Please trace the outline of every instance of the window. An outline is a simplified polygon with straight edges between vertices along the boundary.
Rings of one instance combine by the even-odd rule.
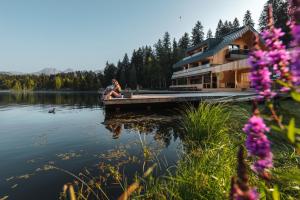
[[[209,63],[211,62],[208,60],[204,61],[203,60],[202,65],[210,64]]]
[[[178,85],[186,85],[187,83],[187,78],[182,78],[178,79]]]
[[[240,46],[235,44],[232,44],[228,46],[229,50],[239,50],[240,48]]]
[[[193,84],[202,84],[202,76],[199,76],[191,78],[190,83]]]

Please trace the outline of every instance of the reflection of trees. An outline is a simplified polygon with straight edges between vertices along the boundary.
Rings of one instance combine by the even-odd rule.
[[[1,93],[0,96],[0,105],[15,104],[28,104],[32,105],[36,104],[47,105],[63,105],[81,107],[88,107],[92,108],[97,106],[99,101],[99,97],[98,94],[94,93],[61,93],[49,92],[51,93],[43,92],[37,93],[33,92],[29,92],[25,93],[19,92],[21,93]]]
[[[103,123],[110,132],[113,133],[113,138],[115,139],[119,137],[122,131],[122,129],[126,130],[130,130],[142,134],[152,134],[154,139],[157,141],[162,142],[168,147],[172,138],[175,140],[180,136],[180,131],[177,125],[178,123],[179,117],[175,115],[166,115],[143,113],[134,113],[128,113],[124,114],[120,113],[116,114],[106,114],[104,123]]]

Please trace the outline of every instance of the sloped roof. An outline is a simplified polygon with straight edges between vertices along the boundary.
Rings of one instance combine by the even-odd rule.
[[[208,46],[208,50],[209,49],[217,45],[222,39],[220,38],[209,38],[204,41],[194,46],[188,47],[185,52],[186,53],[190,52],[194,50],[198,49],[198,48],[203,46],[206,45]]]
[[[213,38],[206,40],[200,44],[195,46],[196,47],[191,47],[186,51],[191,51],[205,44],[208,44],[208,48],[207,50],[203,52],[199,52],[190,56],[184,58],[180,61],[173,65],[173,68],[177,68],[187,64],[195,62],[200,60],[204,58],[212,56],[235,40],[239,38],[244,34],[249,31],[251,31],[258,34],[258,32],[251,26],[244,26],[231,32],[225,35],[221,38],[215,39],[217,38]]]

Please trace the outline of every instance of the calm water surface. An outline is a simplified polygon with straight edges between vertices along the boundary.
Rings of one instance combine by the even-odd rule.
[[[98,105],[98,98],[96,94],[51,93],[11,94],[1,92],[0,97],[0,198],[6,196],[10,199],[41,199],[48,200],[58,199],[63,185],[69,182],[73,183],[73,177],[61,171],[47,168],[47,166],[55,166],[80,176],[87,181],[93,177],[97,177],[108,196],[113,200],[122,193],[120,186],[112,175],[112,168],[121,172],[121,183],[126,180],[130,183],[132,178],[136,173],[140,175],[155,162],[159,163],[154,173],[155,177],[164,173],[167,169],[174,165],[179,158],[181,150],[180,130],[175,126],[178,122],[178,115],[164,112],[163,114],[153,113],[125,113],[113,114],[105,113],[102,107]],[[145,158],[142,146],[152,151],[151,156]],[[56,114],[47,113],[52,108],[56,108]]]

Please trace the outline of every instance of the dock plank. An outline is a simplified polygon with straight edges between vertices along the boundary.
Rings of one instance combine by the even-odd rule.
[[[222,98],[226,98],[230,97],[235,98],[240,97],[238,98],[246,97],[243,99],[251,99],[251,96],[255,96],[256,95],[252,92],[214,92],[210,93],[191,93],[169,94],[149,94],[137,95],[133,95],[132,98],[115,98],[108,100],[104,100],[103,103],[106,106],[122,105],[139,104],[148,104],[163,103],[186,102],[190,102],[199,101],[207,99],[214,99],[214,101],[217,101],[217,99]]]

